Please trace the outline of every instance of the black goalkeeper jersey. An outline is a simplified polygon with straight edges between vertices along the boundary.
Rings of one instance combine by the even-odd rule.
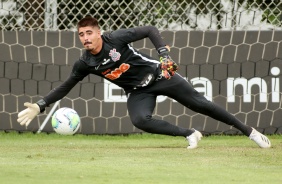
[[[147,86],[155,80],[160,73],[159,65],[159,61],[143,53],[139,52],[130,45],[132,42],[149,37],[156,48],[160,47],[165,45],[162,40],[156,28],[151,26],[147,26],[143,27],[126,29],[122,29],[108,33],[102,35],[103,43],[101,51],[96,55],[91,54],[91,52],[86,50],[77,62],[75,62],[71,75],[64,83],[50,92],[44,99],[47,105],[48,105],[62,98],[80,81],[89,74],[94,74],[102,77],[117,85],[122,88],[127,92],[129,92],[138,88]]]
[[[121,87],[126,91],[131,90],[137,87],[143,87],[147,85],[158,75],[159,71],[158,67],[159,61],[154,59],[149,56],[139,52],[133,48],[130,44],[130,42],[135,41],[133,30],[130,29],[126,30],[122,30],[116,31],[112,33],[102,35],[103,43],[102,50],[96,55],[91,54],[90,51],[86,51],[81,57],[74,65],[72,77],[78,80],[82,80],[86,76],[89,74],[94,74],[102,77]]]

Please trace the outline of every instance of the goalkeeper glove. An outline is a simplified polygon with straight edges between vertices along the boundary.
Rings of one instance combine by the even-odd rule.
[[[170,79],[175,73],[178,69],[178,66],[172,59],[169,55],[169,47],[167,46],[165,47],[160,47],[157,51],[160,58],[160,63],[161,63],[160,67],[162,72],[162,74],[166,79]]]
[[[30,123],[39,113],[44,111],[46,106],[46,102],[42,99],[37,102],[38,103],[33,103],[33,104],[28,102],[24,103],[24,106],[28,107],[26,109],[21,111],[18,115],[18,117],[17,121],[22,125],[28,126]]]

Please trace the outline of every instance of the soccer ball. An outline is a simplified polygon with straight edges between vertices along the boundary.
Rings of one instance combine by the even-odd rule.
[[[59,109],[53,114],[51,124],[52,122],[52,126],[55,132],[62,135],[71,135],[75,134],[78,130],[80,126],[80,118],[76,111],[70,108],[65,107]]]

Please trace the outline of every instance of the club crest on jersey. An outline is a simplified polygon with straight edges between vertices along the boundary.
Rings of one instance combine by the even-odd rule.
[[[115,48],[111,50],[110,51],[109,56],[111,56],[111,59],[115,62],[119,60],[121,55],[119,52],[117,52]]]

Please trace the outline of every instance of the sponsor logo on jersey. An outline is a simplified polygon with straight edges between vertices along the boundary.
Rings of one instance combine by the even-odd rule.
[[[122,63],[119,67],[119,68],[114,69],[116,70],[111,71],[111,73],[106,74],[105,77],[109,79],[114,80],[118,78],[130,68],[130,65],[125,63]]]
[[[143,78],[142,82],[136,87],[143,87],[147,86],[153,82],[154,81],[154,77],[153,74],[148,74]]]
[[[110,59],[104,59],[104,63],[103,61],[102,65],[108,64],[106,63],[110,62]]]
[[[115,62],[119,60],[121,55],[119,52],[117,52],[115,48],[111,50],[110,51],[109,56],[111,56],[111,59]]]
[[[110,62],[110,59],[106,59],[102,60],[104,61],[102,64],[103,65],[108,64],[106,63]],[[96,69],[94,70],[98,70],[101,64],[100,64],[94,68]]]
[[[107,70],[101,73],[104,75],[105,75],[111,71],[111,69],[107,69]]]

